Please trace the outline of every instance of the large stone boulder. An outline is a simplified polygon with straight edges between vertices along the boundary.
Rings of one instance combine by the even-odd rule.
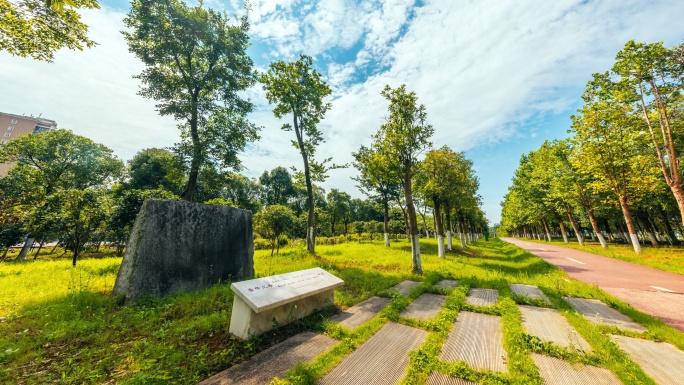
[[[121,267],[112,294],[125,294],[127,304],[145,295],[163,296],[179,291],[190,291],[208,287],[219,282],[253,277],[253,251],[252,212],[224,206],[200,204],[182,201],[146,200],[143,204],[131,232]]]

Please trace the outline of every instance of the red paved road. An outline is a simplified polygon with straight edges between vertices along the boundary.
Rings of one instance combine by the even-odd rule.
[[[590,284],[594,284],[637,309],[660,319],[679,330],[684,331],[684,276],[656,269],[564,247],[534,243],[510,238],[502,239],[522,248],[567,272],[571,277]]]

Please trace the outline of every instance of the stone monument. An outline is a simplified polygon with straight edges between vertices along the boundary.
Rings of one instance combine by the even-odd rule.
[[[190,291],[205,288],[220,282],[254,276],[253,255],[254,251],[252,225],[252,212],[225,206],[194,203],[184,201],[146,200],[143,204],[131,232],[121,267],[112,293],[125,295],[127,304],[145,295],[163,296],[179,291]]]

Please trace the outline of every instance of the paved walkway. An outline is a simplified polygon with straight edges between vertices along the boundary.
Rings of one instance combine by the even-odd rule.
[[[535,243],[509,238],[501,239],[522,248],[567,272],[571,277],[590,284],[594,284],[637,309],[643,312],[654,316],[673,327],[684,332],[684,276],[648,267],[559,246]]]

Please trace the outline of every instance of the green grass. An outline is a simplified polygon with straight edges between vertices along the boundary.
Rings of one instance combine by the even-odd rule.
[[[586,240],[584,246],[580,246],[576,241],[572,241],[566,245],[562,240],[555,239],[551,242],[523,238],[519,238],[522,240],[539,243],[549,244],[571,248],[607,257],[634,263],[666,271],[684,275],[684,246],[676,246],[662,245],[658,248],[651,247],[649,243],[642,245],[642,253],[636,254],[631,245],[619,244],[610,243],[607,249],[602,248],[597,241]]]
[[[345,280],[345,285],[335,291],[337,306],[348,307],[375,294],[392,298],[392,303],[379,316],[353,332],[326,320],[335,310],[311,316],[249,341],[239,340],[228,333],[233,294],[226,283],[199,292],[178,294],[162,299],[144,299],[131,306],[123,306],[119,298],[110,296],[120,258],[84,259],[74,269],[64,260],[0,264],[0,383],[40,384],[54,382],[69,384],[123,383],[128,384],[194,384],[299,332],[309,330],[325,334],[341,342],[308,364],[298,366],[277,383],[312,384],[388,322],[397,322],[429,331],[426,343],[413,354],[404,384],[422,384],[433,369],[486,384],[540,384],[541,380],[529,354],[537,352],[576,362],[583,362],[608,368],[628,384],[654,384],[640,369],[609,341],[608,333],[633,334],[589,323],[570,308],[560,297],[568,295],[600,299],[648,328],[645,338],[669,342],[684,350],[684,335],[654,318],[641,313],[595,287],[568,278],[565,273],[523,250],[498,240],[476,242],[464,251],[448,253],[446,259],[436,258],[436,241],[421,240],[424,276],[411,276],[409,243],[402,239],[386,249],[381,241],[317,246],[318,258],[308,256],[302,246],[287,247],[277,256],[269,257],[269,251],[255,251],[255,270],[258,277],[320,266]],[[462,362],[450,363],[439,360],[436,356],[461,310],[483,312],[502,316],[504,343],[509,355],[507,374],[473,370]],[[595,350],[591,355],[546,344],[523,332],[518,309],[507,283],[536,284]],[[419,322],[398,316],[402,309],[423,292],[438,292],[431,285],[443,278],[460,279],[459,287],[448,293],[447,303],[435,319]],[[472,307],[464,302],[469,287],[495,288],[500,291],[500,303],[491,307]],[[424,281],[412,291],[409,300],[386,290],[406,278]]]

